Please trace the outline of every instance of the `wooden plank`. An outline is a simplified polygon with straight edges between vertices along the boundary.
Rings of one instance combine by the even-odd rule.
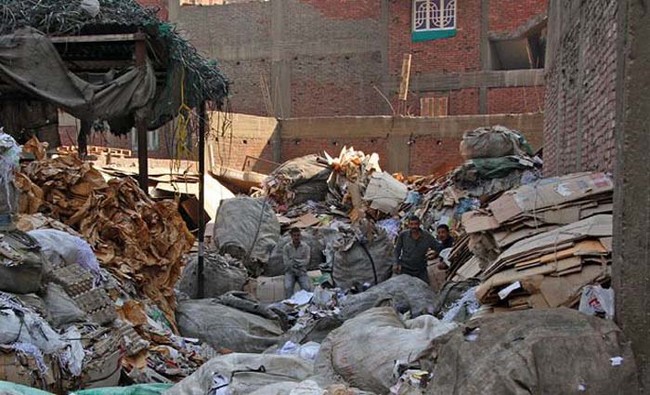
[[[398,98],[401,101],[406,101],[408,96],[408,92],[410,79],[410,74],[412,55],[410,54],[404,54],[403,59],[402,69],[401,76],[401,80]]]
[[[131,34],[116,34],[94,35],[66,36],[49,37],[51,42],[57,44],[80,43],[114,42],[134,41],[143,39],[147,36],[141,33],[133,33]]]

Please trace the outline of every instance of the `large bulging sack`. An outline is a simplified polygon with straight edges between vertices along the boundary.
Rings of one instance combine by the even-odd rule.
[[[272,251],[280,238],[280,225],[270,203],[264,200],[247,197],[238,197],[236,198],[223,200],[220,205],[216,217],[214,234],[220,253],[227,253],[237,259],[247,259],[251,261],[267,262]]]
[[[347,290],[355,285],[366,283],[373,285],[380,283],[390,278],[395,260],[393,248],[393,244],[384,230],[378,228],[373,239],[363,243],[357,240],[347,245],[335,249],[333,258],[332,273],[333,280],[337,286]]]
[[[426,394],[517,394],[521,393],[552,394],[586,393],[593,394],[639,394],[635,362],[630,345],[624,338],[620,329],[611,321],[585,315],[573,310],[561,308],[544,310],[532,310],[491,315],[473,320],[467,325],[432,341],[430,347],[420,358],[424,368],[434,372]]]
[[[462,140],[460,144],[460,152],[464,159],[490,158],[494,158],[512,155],[532,154],[530,147],[521,133],[502,126],[495,126],[491,127],[484,127],[465,132]]]
[[[345,322],[341,327],[333,331],[324,341],[315,364],[315,373],[334,380],[339,377],[349,384],[362,390],[371,391],[380,394],[390,393],[390,387],[396,383],[397,377],[392,377],[395,361],[407,362],[425,350],[430,341],[456,328],[456,323],[444,323],[429,315],[421,316],[415,319],[402,322],[392,307],[378,307],[365,312],[355,318]]]
[[[0,232],[0,242],[4,243],[0,251],[0,291],[18,294],[26,294],[38,292],[41,288],[43,279],[43,275],[48,265],[41,252],[39,244],[32,237],[25,233],[17,230]]]
[[[382,300],[391,299],[393,305],[401,311],[411,310],[413,317],[433,310],[437,304],[437,296],[425,282],[415,277],[407,275],[398,275],[390,279],[359,294],[349,295],[338,303],[341,310],[341,318],[345,319],[349,319],[354,317],[361,313],[374,307]]]
[[[328,192],[328,188],[327,181],[331,173],[331,169],[325,164],[317,163],[318,156],[313,154],[290,160],[284,163],[272,172],[267,178],[264,183],[267,190],[279,203],[290,205],[298,205],[306,202],[310,200],[317,202],[324,201]]]
[[[294,382],[301,382],[311,375],[313,371],[313,363],[296,356],[265,354],[242,354],[235,353],[216,357],[204,364],[193,374],[180,382],[164,393],[168,395],[199,395],[212,394],[211,390],[216,382],[224,382],[223,392],[215,392],[219,394],[226,393],[232,395],[249,395],[260,389],[279,383]]]
[[[200,300],[188,300],[180,302],[177,308],[176,315],[179,331],[183,336],[197,338],[216,349],[226,349],[236,352],[260,353],[279,342],[283,332],[278,322],[222,305],[216,299],[202,299]]]
[[[248,277],[246,269],[239,265],[237,261],[214,253],[206,253],[204,256],[204,297],[208,298],[212,298],[220,296],[230,291],[242,291]],[[189,258],[187,266],[183,270],[180,281],[177,286],[178,290],[184,293],[193,299],[198,298],[198,256],[194,254]]]
[[[45,258],[56,268],[61,266],[77,264],[85,268],[96,276],[99,276],[100,270],[99,263],[93,251],[88,242],[77,236],[55,229],[35,229],[27,233],[38,242]]]

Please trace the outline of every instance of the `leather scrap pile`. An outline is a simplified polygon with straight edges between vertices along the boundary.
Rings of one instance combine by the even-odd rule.
[[[454,253],[471,258],[455,262],[450,271],[450,279],[478,277],[483,281],[475,293],[482,304],[513,309],[563,306],[577,307],[582,290],[587,285],[608,283],[610,276],[612,241],[612,212],[613,182],[608,175],[601,173],[579,173],[557,178],[547,178],[505,193],[482,209],[467,213],[463,217],[463,224],[470,237],[464,246],[458,246]]]

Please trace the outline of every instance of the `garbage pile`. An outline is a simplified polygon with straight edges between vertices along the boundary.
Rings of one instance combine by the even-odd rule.
[[[130,179],[106,182],[92,166],[73,157],[37,160],[24,165],[19,172],[16,150],[20,156],[20,147],[12,140],[13,147],[0,153],[0,159],[13,163],[3,175],[7,183],[2,191],[0,235],[0,302],[2,311],[0,349],[2,379],[60,393],[80,388],[104,387],[118,384],[124,372],[126,382],[175,382],[189,375],[213,355],[214,351],[195,340],[178,336],[175,315],[176,302],[174,287],[180,274],[184,254],[188,252],[193,241],[173,202],[152,202]],[[6,197],[19,196],[11,190],[16,186],[21,198],[14,203]],[[38,141],[32,141],[31,150],[38,150]]]
[[[472,277],[480,277],[482,281],[477,290],[478,301],[487,306],[511,309],[541,308],[565,306],[577,308],[585,285],[608,284],[610,277],[612,242],[612,216],[613,182],[605,173],[580,173],[557,178],[543,179],[508,192],[492,202],[484,209],[466,213],[463,217],[463,224],[469,236],[467,244],[462,247],[471,251],[473,257],[462,264],[451,268],[451,274]]]
[[[499,127],[466,132],[460,149],[467,162],[445,176],[407,177],[382,173],[378,157],[345,147],[337,157],[312,155],[286,162],[270,175],[258,192],[222,201],[213,226],[214,248],[204,253],[204,298],[198,299],[198,256],[189,252],[193,241],[172,202],[151,202],[131,180],[103,181],[90,166],[71,158],[43,159],[26,165],[16,182],[21,193],[20,208],[28,213],[15,221],[39,247],[38,254],[23,259],[25,281],[6,280],[18,264],[0,265],[0,289],[17,318],[23,309],[49,326],[61,343],[25,360],[32,372],[53,362],[53,371],[65,373],[68,389],[98,385],[89,374],[94,363],[114,364],[123,375],[121,383],[164,383],[168,394],[409,394],[518,392],[522,385],[547,393],[594,392],[633,387],[637,375],[630,347],[613,322],[586,315],[613,317],[613,295],[608,287],[611,258],[611,180],[604,174],[586,173],[554,179],[539,179],[541,163],[518,132]],[[393,274],[394,240],[409,215],[419,214],[427,231],[445,223],[453,229],[456,243],[437,258],[448,265],[447,282],[437,291],[417,277]],[[283,249],[292,240],[288,230],[297,226],[311,253],[306,267],[310,290],[302,290],[295,284],[292,297],[285,297]],[[0,350],[15,358],[24,358],[28,349],[9,341]],[[565,347],[572,355],[558,364],[561,374],[548,362]],[[57,388],[23,380],[27,384],[61,393]],[[79,379],[70,371],[78,371],[80,350],[84,352]],[[24,237],[3,236],[15,244],[26,242]],[[42,295],[44,302],[23,295],[28,291]],[[100,385],[115,385],[114,375]],[[26,290],[11,287],[37,284]],[[488,314],[516,310],[508,314]]]
[[[477,209],[503,192],[536,181],[541,175],[542,159],[533,155],[524,137],[518,132],[499,126],[489,128],[481,128],[466,132],[460,146],[460,151],[466,162],[446,175],[439,177],[416,177],[402,178],[409,187],[409,194],[402,209],[407,215],[414,214],[421,218],[422,222],[426,228],[432,228],[439,224],[446,224],[456,236],[464,235],[461,218],[463,214]]]

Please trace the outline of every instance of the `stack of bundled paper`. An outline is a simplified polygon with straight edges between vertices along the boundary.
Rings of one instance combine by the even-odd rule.
[[[499,256],[497,260],[483,271],[483,281],[477,290],[477,297],[481,303],[495,305],[501,304],[509,308],[521,308],[570,307],[577,304],[583,287],[590,284],[601,284],[607,282],[610,277],[612,226],[612,215],[597,215],[575,223],[519,241]]]
[[[467,247],[475,256],[456,267],[452,267],[451,279],[477,275],[483,282],[477,293],[481,302],[489,304],[498,303],[511,307],[553,307],[573,304],[583,286],[593,282],[607,281],[611,253],[613,181],[605,173],[579,173],[557,178],[547,178],[505,193],[482,210],[469,212],[463,215],[463,225],[469,236]]]

